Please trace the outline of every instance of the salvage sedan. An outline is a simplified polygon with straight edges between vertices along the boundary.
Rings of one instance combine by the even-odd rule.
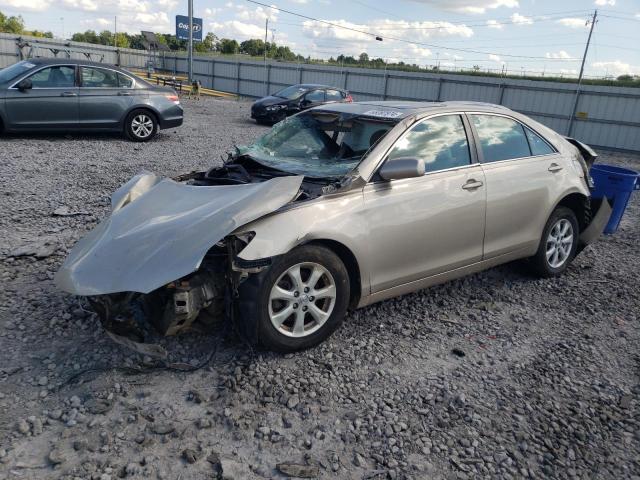
[[[527,117],[500,106],[466,102],[420,103],[367,102],[318,107],[282,121],[251,146],[236,148],[223,165],[171,179],[141,172],[112,195],[112,214],[84,238],[73,249],[56,276],[56,284],[65,291],[88,298],[112,337],[145,353],[150,332],[173,335],[199,323],[231,322],[250,341],[278,351],[295,351],[316,345],[337,329],[349,308],[361,307],[514,260],[528,258],[533,270],[544,277],[564,273],[575,255],[602,232],[611,211],[609,203],[590,199],[589,166],[597,155],[587,146],[562,136]]]
[[[55,131],[92,131],[123,132],[130,140],[142,142],[152,139],[159,129],[178,127],[183,123],[183,111],[176,93],[172,88],[155,86],[115,66],[69,59],[29,59],[0,70],[0,132]]]
[[[312,84],[300,84],[290,86],[271,95],[255,101],[251,107],[251,116],[258,123],[276,123],[298,112],[322,105],[334,103],[352,102],[353,100],[349,92],[339,88],[322,85]]]

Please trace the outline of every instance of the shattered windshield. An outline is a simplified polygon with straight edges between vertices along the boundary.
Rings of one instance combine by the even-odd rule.
[[[298,98],[302,95],[308,90],[306,87],[298,86],[294,85],[286,88],[277,92],[273,94],[273,96],[287,99],[292,100]]]
[[[278,170],[297,175],[320,178],[344,176],[356,167],[365,153],[391,129],[396,125],[396,121],[384,120],[353,116],[347,116],[336,113],[316,111],[300,114],[289,118],[275,125],[270,131],[251,146],[238,148],[238,154],[247,155],[259,163]]]

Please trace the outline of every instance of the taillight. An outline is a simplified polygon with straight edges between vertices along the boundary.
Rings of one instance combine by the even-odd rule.
[[[176,95],[165,95],[165,98],[177,105],[180,104],[180,101],[178,96]]]
[[[347,94],[346,98],[346,102],[350,103],[353,102],[353,98],[352,98],[351,94]]]

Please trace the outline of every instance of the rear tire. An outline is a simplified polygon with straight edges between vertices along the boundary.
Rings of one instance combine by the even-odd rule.
[[[534,272],[541,277],[553,277],[561,275],[567,268],[576,255],[579,238],[579,225],[575,213],[567,207],[560,206],[555,209],[548,220],[542,234],[538,250],[534,256],[530,258],[530,264]]]
[[[272,266],[259,274],[253,275],[240,286],[240,330],[252,337],[254,332],[258,343],[268,349],[280,352],[292,352],[313,347],[328,338],[340,325],[348,307],[350,296],[349,276],[344,264],[334,252],[324,246],[309,245],[299,247],[276,259]]]
[[[156,134],[158,130],[158,123],[154,114],[147,110],[141,109],[130,112],[125,121],[125,133],[128,139],[138,142],[145,142],[151,140]]]

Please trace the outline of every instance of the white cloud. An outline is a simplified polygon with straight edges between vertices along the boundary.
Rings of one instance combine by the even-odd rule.
[[[616,2],[616,0],[595,0],[595,5],[600,6],[615,6]]]
[[[486,23],[489,28],[496,29],[500,30],[504,28],[503,25],[499,23],[495,20],[487,20],[487,22]]]
[[[177,0],[158,0],[158,5],[164,9],[167,10],[174,10],[180,2]]]
[[[37,12],[47,10],[51,3],[51,0],[0,0],[0,7],[15,9],[20,12],[25,11],[30,11]]]
[[[91,0],[62,0],[63,7],[86,11],[95,11],[98,9],[98,5],[95,1]]]
[[[640,66],[633,66],[627,63],[617,60],[613,61],[607,61],[595,62],[591,64],[592,68],[602,71],[615,76],[626,74],[636,75],[640,74]]]
[[[522,15],[518,13],[513,13],[510,18],[513,23],[519,25],[528,25],[533,23],[533,20],[530,18]]]
[[[496,9],[501,7],[512,8],[516,8],[520,6],[518,0],[413,0],[419,3],[423,3],[431,5],[439,9],[471,14],[482,14],[491,9]]]
[[[222,10],[219,8],[205,8],[204,13],[205,16],[210,17],[214,16],[219,12]]]
[[[307,4],[308,2],[308,0],[289,0],[293,3],[300,4]]]
[[[244,40],[254,38],[264,38],[264,27],[253,24],[241,22],[237,20],[229,20],[231,21],[219,22],[214,22],[210,23],[210,29],[220,38],[230,38],[240,40]]]
[[[568,59],[572,57],[566,52],[567,51],[561,50],[557,52],[547,52],[545,56],[547,57],[545,58],[556,59]]]
[[[248,21],[258,21],[263,23],[268,18],[273,21],[277,21],[279,12],[279,10],[272,8],[268,8],[260,6],[254,8],[250,8],[244,5],[235,5],[236,12],[236,16],[239,20]]]
[[[430,38],[455,36],[465,38],[471,37],[474,33],[472,29],[465,25],[458,25],[447,22],[433,22],[429,21],[417,22],[399,21],[386,19],[373,21],[365,24],[359,24],[340,19],[331,21],[335,26],[320,22],[310,20],[303,22],[303,34],[308,37],[315,38],[328,38],[346,41],[350,40],[361,41],[373,41],[372,35],[379,35],[384,39],[386,31],[393,37],[417,41]],[[385,42],[393,42],[393,40],[385,39]]]
[[[497,55],[493,54],[489,54],[488,56],[489,60],[491,60],[500,63],[504,63],[501,58]]]
[[[587,28],[587,21],[582,18],[571,17],[567,17],[569,18],[564,18],[557,20],[557,23],[572,28]]]

